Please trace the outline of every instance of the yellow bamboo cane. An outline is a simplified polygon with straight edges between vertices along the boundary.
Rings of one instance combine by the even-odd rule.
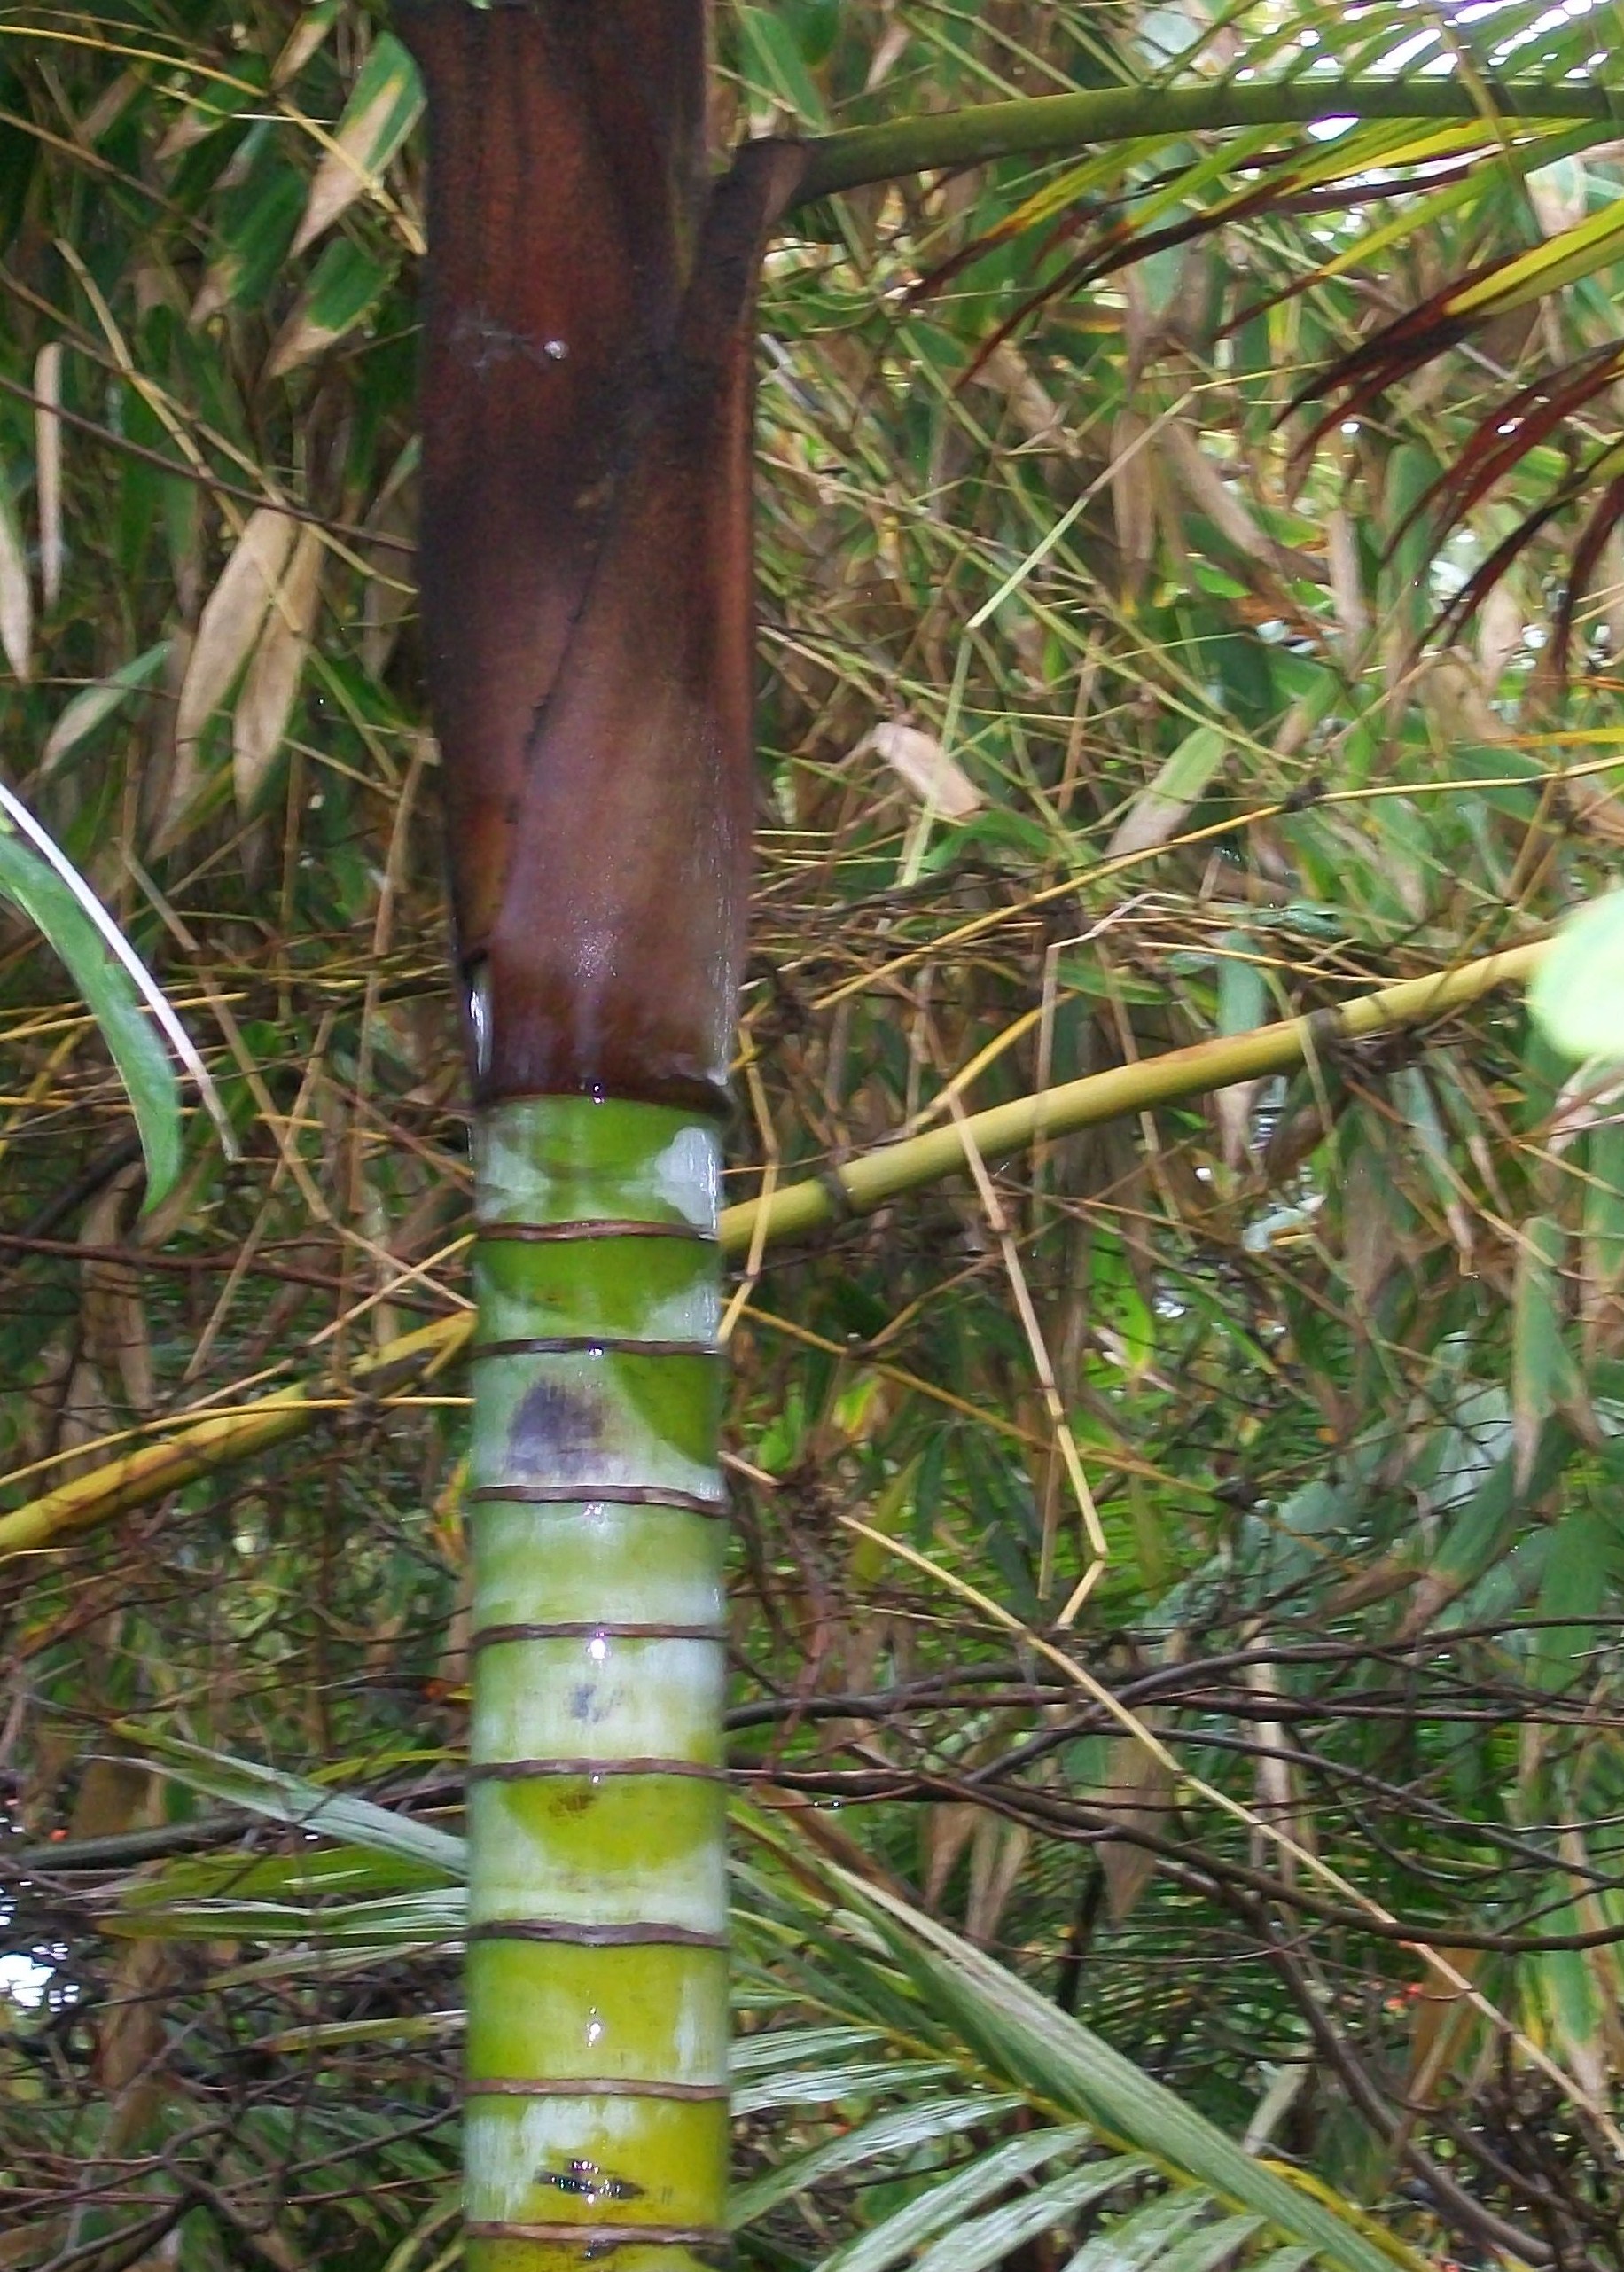
[[[1008,1157],[1038,1142],[1294,1067],[1318,1044],[1355,1040],[1444,1019],[1503,986],[1526,981],[1546,949],[1537,942],[1390,986],[1337,1007],[1084,1077],[969,1116],[964,1128],[983,1158]],[[289,1387],[236,1409],[176,1422],[162,1441],[146,1443],[0,1517],[0,1558],[51,1549],[74,1534],[149,1504],[199,1477],[308,1432],[336,1401],[316,1386]],[[724,1253],[744,1253],[753,1243],[801,1238],[847,1214],[861,1214],[964,1167],[966,1154],[959,1125],[950,1124],[872,1150],[825,1176],[785,1185],[764,1199],[742,1202],[722,1212],[718,1232]],[[472,1318],[461,1313],[394,1339],[351,1367],[353,1389],[368,1395],[388,1394],[443,1367],[460,1354],[472,1332]]]

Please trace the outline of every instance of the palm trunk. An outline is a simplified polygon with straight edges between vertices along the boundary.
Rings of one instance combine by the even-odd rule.
[[[457,946],[477,1105],[478,1319],[469,1512],[475,1570],[465,2242],[470,2272],[556,2272],[613,2256],[617,2272],[677,2272],[725,2247],[727,2012],[716,1241],[719,1128],[743,950],[751,817],[750,307],[768,220],[800,171],[799,152],[758,144],[714,187],[706,168],[704,0],[411,0],[401,12],[428,85],[431,177],[421,556],[431,697],[443,755]]]

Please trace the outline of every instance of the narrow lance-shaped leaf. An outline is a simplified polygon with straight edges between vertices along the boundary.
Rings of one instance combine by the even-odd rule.
[[[154,1205],[174,1185],[183,1152],[179,1088],[169,1056],[148,1018],[138,989],[78,899],[50,864],[16,835],[0,814],[0,891],[33,921],[63,962],[97,1022],[129,1096],[147,1167],[147,1206]]]
[[[295,257],[336,221],[352,203],[368,191],[405,140],[422,111],[424,93],[410,56],[397,39],[386,33],[380,35],[358,74],[331,145],[318,165],[291,250]]]
[[[862,1884],[832,1864],[827,1873],[875,1923],[934,2010],[947,2017],[986,2057],[992,2071],[1027,2083],[1068,2109],[1097,2122],[1107,2135],[1141,2149],[1160,2166],[1210,2190],[1235,2208],[1260,2214],[1282,2238],[1311,2244],[1338,2272],[1390,2272],[1394,2252],[1381,2250],[1351,2222],[1247,2154],[1194,2109],[990,1958],[882,1888]]]
[[[151,683],[160,673],[170,652],[171,642],[166,639],[156,644],[101,680],[85,687],[65,706],[47,736],[41,759],[42,770],[49,775],[93,734],[101,724],[118,713],[137,691]]]
[[[0,464],[0,651],[19,682],[27,683],[32,673],[33,601],[26,545],[4,466]]]
[[[320,528],[308,523],[299,528],[285,572],[276,589],[232,717],[233,778],[239,812],[252,811],[268,773],[282,746],[297,697],[317,617],[324,545]]]

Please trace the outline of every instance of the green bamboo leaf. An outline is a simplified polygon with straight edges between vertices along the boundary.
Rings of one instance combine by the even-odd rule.
[[[770,98],[792,109],[803,123],[821,128],[827,123],[827,110],[808,68],[793,29],[778,9],[744,4],[738,12],[745,53],[746,82]]]
[[[419,2014],[394,2013],[377,2018],[353,2021],[321,2020],[285,2029],[258,2038],[254,2048],[266,2051],[285,2052],[331,2051],[354,2045],[375,2042],[399,2043],[454,2040],[465,2030],[465,2015],[457,2010],[444,2010]]]
[[[103,723],[121,710],[135,692],[149,684],[158,675],[169,654],[173,642],[165,638],[119,668],[107,677],[85,687],[66,704],[47,736],[41,759],[41,773],[49,776]]]
[[[1218,961],[1217,1032],[1228,1035],[1248,1032],[1266,1022],[1269,1012],[1268,986],[1264,972],[1256,956],[1256,941],[1247,930],[1231,930],[1223,933],[1219,944],[1225,951]]]
[[[922,2098],[881,2114],[771,2169],[748,2185],[735,2189],[730,2203],[733,2227],[739,2229],[793,2193],[808,2191],[825,2178],[893,2154],[915,2151],[936,2140],[1018,2111],[1026,2102],[1015,2094],[978,2094],[972,2097]]]
[[[1207,2214],[1209,2204],[1204,2197],[1176,2193],[1147,2204],[1089,2240],[1068,2261],[1064,2272],[1142,2272],[1148,2265],[1165,2272],[1178,2260],[1183,2248],[1195,2247],[1200,2252],[1189,2272],[1206,2272],[1206,2264],[1241,2244],[1259,2229],[1260,2219],[1242,2215],[1227,2219],[1189,2238],[1190,2228]],[[1223,2236],[1215,2251],[1210,2248],[1214,2234]]]
[[[1614,892],[1581,909],[1564,924],[1532,981],[1528,997],[1531,1014],[1555,1047],[1573,1058],[1624,1058],[1624,892]]]
[[[267,379],[281,376],[317,355],[363,321],[387,289],[395,273],[395,262],[379,259],[347,238],[339,237],[324,249],[308,284],[275,341],[264,369]]]
[[[144,1909],[129,1903],[101,1920],[105,1930],[122,1938],[173,1940],[230,1939],[357,1946],[378,1950],[395,1950],[404,1944],[440,1949],[459,1940],[465,1927],[465,1901],[460,1889],[435,1889],[386,1899],[318,1904],[211,1899]]]
[[[212,262],[191,309],[191,324],[198,326],[231,304],[257,308],[268,296],[281,276],[305,200],[304,177],[289,160],[284,145],[267,121],[251,129],[238,161],[244,178],[223,200],[216,234],[220,249]]]
[[[884,2091],[918,2089],[952,2080],[958,2071],[948,2061],[872,2061],[850,2065],[794,2069],[735,2089],[732,2101],[736,2114],[753,2114],[781,2108],[840,2101]],[[738,2073],[737,2063],[732,2063],[731,2071]]]
[[[133,1724],[115,1730],[154,1756],[146,1761],[152,1770],[217,1800],[342,1843],[422,1864],[444,1884],[461,1883],[467,1874],[465,1841],[350,1793],[331,1791],[304,1778],[182,1741]]]
[[[947,2232],[918,2258],[913,2272],[982,2272],[1114,2190],[1125,2176],[1125,2158],[1114,2158],[1066,2173],[1029,2194],[1021,2195],[981,2217],[960,2224]],[[1162,2222],[1174,2229],[1203,2212],[1206,2199],[1177,2199],[1155,2205],[1163,2213]]]
[[[771,2029],[736,2039],[731,2049],[730,2068],[735,2076],[785,2069],[799,2071],[808,2062],[850,2050],[866,2049],[886,2041],[883,2031],[876,2028],[837,2026]]]
[[[1308,2244],[1340,2272],[1387,2272],[1392,2260],[1416,2261],[1394,2241],[1378,2247],[1356,2223],[1351,2205],[1345,2214],[1255,2160],[1183,2100],[1003,1968],[902,1900],[830,1863],[828,1870],[860,1910],[871,1917],[933,2010],[949,2018],[996,2073],[1097,2123],[1104,2138],[1142,2150],[1176,2182],[1204,2187],[1235,2206],[1257,2212],[1280,2236]]]
[[[131,1910],[150,1910],[165,1905],[223,1900],[315,1903],[343,1899],[379,1898],[441,1888],[441,1875],[428,1864],[353,1846],[329,1846],[309,1845],[290,1854],[249,1855],[232,1850],[172,1859],[157,1873],[132,1883],[125,1902]]]
[[[1059,2125],[1023,2135],[1004,2142],[945,2182],[929,2182],[923,2191],[878,2226],[833,2252],[820,2272],[882,2272],[1048,2161],[1083,2151],[1092,2143],[1093,2133],[1088,2126]],[[1139,2157],[1123,2156],[1091,2165],[1089,2174],[1100,2192],[1144,2174],[1148,2165]]]
[[[1614,199],[1571,228],[1496,267],[1491,274],[1448,295],[1445,311],[1451,316],[1471,314],[1479,319],[1519,308],[1613,262],[1624,249],[1624,199]]]
[[[1511,1392],[1515,1480],[1519,1493],[1526,1491],[1547,1424],[1578,1385],[1577,1366],[1565,1339],[1565,1308],[1561,1273],[1569,1239],[1562,1225],[1549,1216],[1534,1216],[1523,1224],[1519,1243],[1513,1288]]]
[[[1173,836],[1218,771],[1230,747],[1230,737],[1214,726],[1197,726],[1182,740],[1152,781],[1134,800],[1107,846],[1107,858],[1125,857],[1165,843]]]
[[[1534,2000],[1547,2016],[1554,2045],[1565,2063],[1580,2075],[1604,2075],[1608,2066],[1607,2041],[1611,2015],[1604,2007],[1589,1956],[1579,1950],[1554,1950],[1525,1958],[1519,1967]],[[1596,1918],[1582,1919],[1575,1904],[1546,1910],[1549,1929],[1558,1932],[1579,1931]]]
[[[1608,1581],[1618,1574],[1619,1546],[1615,1522],[1594,1507],[1580,1507],[1564,1515],[1551,1534],[1538,1600],[1538,1620],[1527,1636],[1535,1675],[1547,1689],[1558,1690],[1569,1687],[1596,1642],[1594,1620]]]
[[[1605,1316],[1624,1292],[1624,1121],[1609,1118],[1591,1129],[1586,1140],[1585,1166],[1588,1178],[1584,1192],[1581,1252],[1584,1277],[1583,1308],[1589,1316]]]
[[[1162,2251],[1159,2245],[1157,2253],[1149,2260],[1155,2272],[1212,2272],[1236,2255],[1261,2229],[1261,2221],[1255,2216],[1242,2214],[1220,2220]],[[1125,2228],[1116,2227],[1110,2236],[1119,2252],[1100,2266],[1099,2272],[1112,2272],[1121,2263],[1128,2235]],[[1300,2262],[1312,2260],[1308,2251],[1288,2252]],[[1066,2272],[1081,2272],[1079,2262],[1075,2260]],[[1147,2262],[1142,2255],[1137,2261]]]
[[[96,1021],[129,1097],[146,1165],[146,1208],[153,1207],[174,1186],[182,1159],[183,1127],[178,1084],[171,1060],[151,1022],[132,975],[111,952],[107,941],[62,876],[16,834],[0,814],[0,894],[12,901],[37,927],[66,967]]]

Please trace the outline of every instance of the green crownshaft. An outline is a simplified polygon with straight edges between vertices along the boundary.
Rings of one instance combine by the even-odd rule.
[[[724,1672],[717,1207],[721,1153],[714,1123],[667,1105],[559,1097],[504,1101],[485,1113],[478,1141],[474,1427],[467,1500],[474,1573],[468,2060],[465,2148],[468,2272],[558,2272],[605,2260],[618,2272],[691,2272],[725,2250],[728,2018],[722,1702]]]

